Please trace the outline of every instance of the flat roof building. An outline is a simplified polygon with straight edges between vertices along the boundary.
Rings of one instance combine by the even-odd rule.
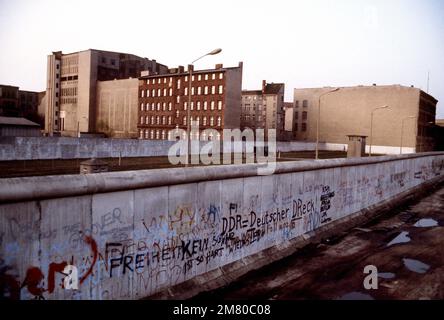
[[[59,51],[48,56],[47,63],[47,71],[45,123],[45,132],[49,135],[58,134],[66,136],[77,136],[80,132],[89,133],[97,132],[97,82],[117,79],[138,78],[141,72],[145,70],[159,74],[168,72],[168,68],[164,65],[157,63],[156,61],[130,54],[92,49],[66,54]]]
[[[402,140],[403,153],[419,152],[433,150],[434,146],[433,127],[435,119],[437,99],[417,88],[398,85],[387,85],[381,86],[373,85],[369,86],[340,87],[338,91],[326,93],[335,89],[331,87],[294,89],[294,108],[296,123],[295,131],[297,140],[315,142],[319,102],[320,95],[322,94],[319,132],[320,142],[347,145],[347,135],[362,135],[367,136],[367,151],[371,139],[372,143],[372,153],[391,154],[399,154]],[[373,113],[373,133],[370,139],[371,114]],[[390,107],[376,110],[375,109],[386,105]]]
[[[192,70],[191,92],[188,92],[190,83],[189,70],[185,72],[183,67],[171,69],[168,74],[158,75],[146,75],[139,78],[139,119],[138,126],[140,139],[173,140],[172,133],[174,129],[187,129],[188,120],[195,121],[199,124],[199,130],[212,129],[216,130],[215,134],[211,133],[207,137],[205,132],[198,136],[191,136],[193,140],[198,140],[222,139],[223,129],[240,129],[242,71],[243,65],[241,61],[237,67],[225,67],[218,63],[214,69],[200,70]],[[191,103],[188,107],[189,95],[191,95]],[[188,119],[188,111],[190,111],[190,119]]]

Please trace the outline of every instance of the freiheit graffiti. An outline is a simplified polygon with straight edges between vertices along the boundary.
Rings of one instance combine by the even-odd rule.
[[[144,297],[202,274],[307,233],[413,187],[442,173],[444,158],[428,158],[399,160],[400,167],[413,170],[395,170],[391,162],[364,166],[353,166],[306,172],[289,173],[265,177],[231,180],[212,181],[176,186],[134,190],[87,196],[81,199],[76,197],[21,204],[0,205],[0,295],[8,299],[134,299]],[[65,289],[66,266],[73,266],[78,273],[78,289]],[[65,207],[84,201],[85,205],[75,212],[57,212],[56,201]]]

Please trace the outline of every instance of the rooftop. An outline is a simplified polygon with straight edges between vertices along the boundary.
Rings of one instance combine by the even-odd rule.
[[[27,126],[35,126],[40,127],[40,125],[36,123],[31,121],[24,118],[12,117],[6,117],[0,116],[0,125],[8,125]]]

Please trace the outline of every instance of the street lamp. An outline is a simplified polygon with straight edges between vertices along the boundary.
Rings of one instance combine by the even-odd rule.
[[[204,57],[210,55],[215,55],[221,52],[223,50],[219,48],[218,48],[200,57],[193,61],[188,65],[189,73],[189,77],[188,96],[187,117],[187,140],[188,138],[187,145],[187,160],[185,166],[187,167],[191,161],[191,134],[190,130],[191,122],[190,120],[191,116],[191,96],[192,80],[193,64]]]
[[[321,103],[321,97],[328,94],[339,91],[340,89],[341,88],[336,88],[334,89],[324,93],[319,96],[318,109],[317,127],[316,140],[316,146],[315,159],[317,160],[319,157],[319,140],[320,122]]]
[[[407,117],[403,119],[402,120],[401,133],[400,150],[400,154],[402,154],[403,137],[404,126],[404,122],[409,119],[415,119],[418,117],[414,116],[410,116],[408,117]]]
[[[372,145],[373,127],[373,118],[374,112],[378,110],[383,109],[389,108],[389,106],[387,105],[383,105],[385,106],[378,107],[372,110],[371,115],[370,133],[370,138],[369,153],[369,157],[371,157],[372,153]]]

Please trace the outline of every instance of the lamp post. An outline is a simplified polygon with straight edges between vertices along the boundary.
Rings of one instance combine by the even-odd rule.
[[[188,96],[187,117],[187,140],[188,138],[187,145],[187,160],[185,164],[186,168],[191,162],[191,134],[190,130],[191,122],[190,120],[191,116],[191,96],[192,80],[193,68],[193,64],[204,57],[210,55],[215,55],[221,52],[223,50],[219,48],[218,48],[196,59],[188,65],[189,72],[188,91]]]
[[[400,150],[400,154],[402,154],[403,139],[404,123],[406,120],[411,119],[415,119],[418,117],[414,116],[410,116],[408,117],[407,117],[403,119],[402,120],[401,133]]]
[[[318,160],[319,156],[319,139],[320,125],[320,121],[321,103],[321,97],[328,94],[339,91],[340,89],[341,88],[336,88],[334,89],[329,91],[321,94],[319,97],[318,106],[317,128],[316,137],[316,144],[315,159]]]
[[[373,127],[373,118],[374,112],[378,110],[383,109],[389,108],[389,106],[387,105],[383,105],[385,106],[378,107],[372,110],[371,115],[370,133],[370,138],[369,153],[369,157],[371,157],[372,153],[372,145]]]

